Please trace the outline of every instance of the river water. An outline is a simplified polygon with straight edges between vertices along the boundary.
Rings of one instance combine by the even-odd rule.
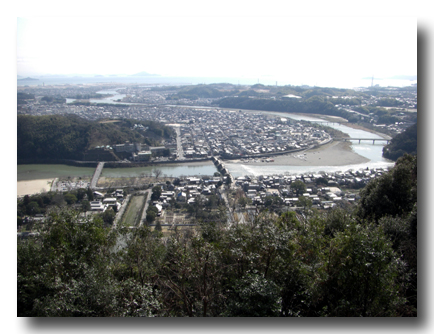
[[[130,104],[135,105],[136,103],[117,102],[118,100],[122,100],[126,95],[127,94],[121,94],[116,91],[118,90],[126,87],[119,87],[114,89],[109,89],[98,91],[95,93],[110,95],[110,96],[98,99],[94,98],[89,99],[90,104],[91,103],[96,103],[115,104]],[[67,98],[65,103],[73,103],[77,99],[73,99]]]

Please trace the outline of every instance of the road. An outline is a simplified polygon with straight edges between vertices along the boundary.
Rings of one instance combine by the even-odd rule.
[[[176,134],[177,138],[177,146],[178,160],[184,160],[185,158],[183,152],[181,138],[180,126],[176,126],[175,129]]]
[[[147,192],[146,201],[144,207],[143,213],[139,223],[139,227],[141,227],[143,223],[146,219],[146,212],[148,208],[150,201],[151,201],[152,189],[148,189],[142,193],[146,194]]]

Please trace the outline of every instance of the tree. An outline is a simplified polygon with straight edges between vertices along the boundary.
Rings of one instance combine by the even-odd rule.
[[[291,189],[295,190],[297,195],[305,193],[307,188],[304,182],[300,180],[297,180],[291,183]]]
[[[17,252],[18,298],[18,316],[107,316],[116,314],[113,310],[116,291],[110,280],[106,259],[109,255],[113,244],[111,239],[104,228],[100,219],[87,220],[84,224],[77,223],[77,213],[72,211],[56,212],[52,211],[38,239],[19,240]]]
[[[403,268],[403,264],[396,255],[381,228],[372,224],[363,226],[353,222],[341,232],[337,232],[335,237],[331,239],[328,247],[324,249],[323,258],[317,271],[319,279],[315,284],[314,297],[321,305],[328,316],[396,316],[396,310],[406,301],[399,294],[399,287],[396,282],[396,278]]]
[[[162,172],[162,170],[160,169],[154,169],[153,171],[153,175],[154,174],[156,179],[157,179],[161,176]]]
[[[390,142],[390,143],[383,147],[383,155],[384,157],[395,161],[406,153],[408,154],[415,155],[417,154],[417,123],[407,128],[404,132],[403,132],[395,136]]]
[[[240,197],[238,201],[238,204],[243,207],[245,207],[247,205],[252,203],[252,200],[250,198],[246,197]]]
[[[93,201],[94,199],[94,197],[93,192],[91,188],[87,188],[86,192],[87,194],[88,199],[89,201]]]
[[[109,208],[102,214],[102,218],[105,224],[112,225],[114,221],[116,214],[113,209]]]
[[[74,194],[70,193],[68,193],[64,195],[64,198],[68,205],[69,205],[73,204],[77,202],[77,198]]]
[[[157,216],[155,212],[151,211],[147,211],[146,220],[149,224],[150,223],[154,222]]]
[[[155,228],[155,230],[161,232],[162,230],[161,224],[160,221],[157,221]]]
[[[279,196],[269,195],[265,197],[264,202],[264,206],[268,207],[273,206],[279,206],[283,204],[283,201]]]
[[[152,223],[156,219],[158,211],[158,209],[154,206],[152,205],[148,207],[147,212],[146,219],[148,223]]]
[[[34,215],[40,212],[40,208],[38,203],[35,201],[30,201],[26,207],[26,211],[27,215]]]
[[[315,183],[317,186],[324,185],[326,186],[328,184],[328,180],[324,177],[320,177],[320,178],[315,179]]]
[[[90,210],[91,206],[90,207],[90,202],[86,200],[83,200],[81,203],[82,211],[85,212]]]
[[[280,312],[281,299],[280,296],[280,289],[274,282],[257,273],[250,273],[245,276],[236,282],[234,287],[235,293],[233,297],[229,301],[227,310],[225,312],[225,316],[246,317],[263,317],[278,316]]]
[[[154,201],[159,199],[161,195],[162,191],[160,186],[154,186],[152,189],[152,191],[151,200]]]
[[[299,200],[299,204],[306,210],[306,208],[311,208],[312,206],[312,201],[309,197],[301,196],[297,199]]]
[[[417,200],[417,156],[406,155],[398,159],[393,169],[368,183],[360,192],[361,196],[358,207],[357,214],[362,219],[372,219],[377,222],[382,217],[388,215],[394,216],[407,214],[411,212]]]

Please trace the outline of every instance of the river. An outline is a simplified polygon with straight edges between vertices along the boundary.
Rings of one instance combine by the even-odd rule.
[[[90,104],[91,103],[95,103],[116,104],[126,104],[137,105],[137,103],[132,103],[118,102],[116,101],[121,100],[127,95],[125,94],[121,94],[117,92],[117,90],[125,88],[126,87],[117,87],[119,88],[109,89],[98,91],[95,93],[109,95],[108,97],[100,98],[93,98],[89,99]],[[73,99],[67,98],[65,103],[73,103],[77,99]]]

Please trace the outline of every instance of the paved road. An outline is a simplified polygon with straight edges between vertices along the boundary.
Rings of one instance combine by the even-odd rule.
[[[131,197],[131,195],[127,195],[127,196],[123,202],[121,207],[118,213],[117,213],[113,223],[112,228],[116,228],[116,226],[119,221],[123,215],[124,212],[128,206],[128,203]]]
[[[181,138],[180,127],[176,126],[178,127],[175,127],[175,131],[177,136],[177,146],[178,158],[179,160],[183,160],[185,159],[184,156],[182,146]]]
[[[143,223],[146,219],[146,212],[148,208],[151,198],[152,193],[152,189],[146,189],[148,190],[144,191],[145,195],[146,193],[148,194],[147,197],[144,208],[142,215],[142,216],[139,223],[139,227],[142,226]]]

